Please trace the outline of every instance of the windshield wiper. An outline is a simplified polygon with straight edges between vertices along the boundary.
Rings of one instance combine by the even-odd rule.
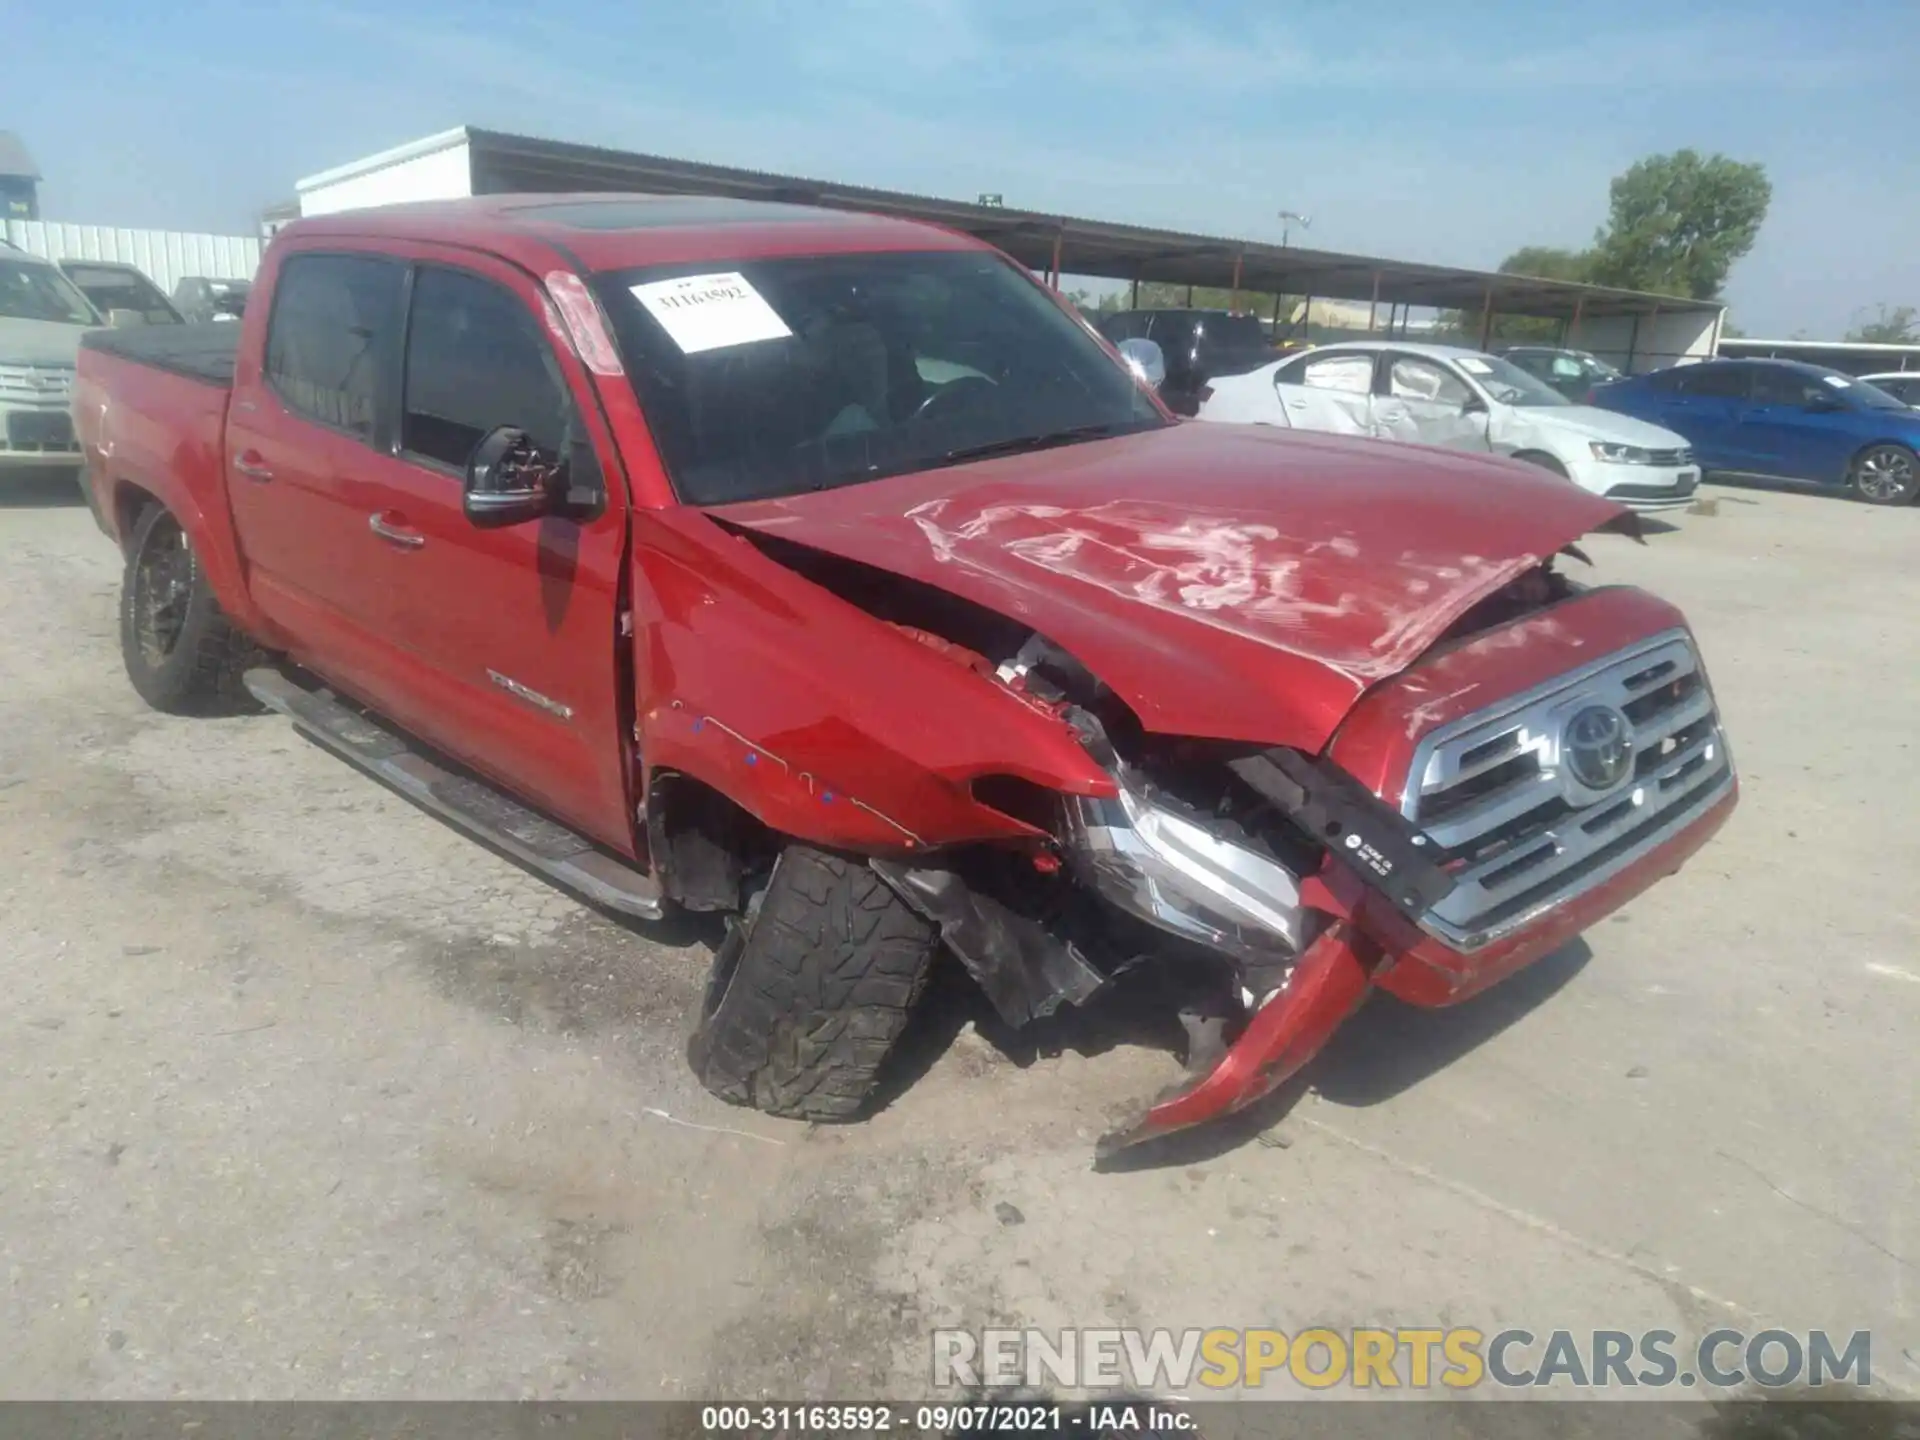
[[[1043,433],[1018,437],[947,451],[926,464],[923,468],[931,469],[978,460],[1032,452],[1115,436],[1147,427],[1148,422],[1140,418],[1119,422],[1107,422],[1070,427]]]

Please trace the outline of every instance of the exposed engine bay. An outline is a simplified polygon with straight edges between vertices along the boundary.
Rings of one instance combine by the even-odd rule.
[[[1020,1026],[1091,998],[1118,975],[1148,963],[1177,975],[1195,1014],[1230,1030],[1281,992],[1328,917],[1306,898],[1309,881],[1333,861],[1415,918],[1452,884],[1399,813],[1328,762],[1296,751],[1149,733],[1123,701],[1067,651],[1019,623],[932,586],[760,533],[745,536],[768,556],[1066,724],[1118,791],[1113,798],[1062,796],[1014,777],[986,776],[974,783],[975,800],[1024,824],[1034,835],[1028,846],[972,846],[910,861],[876,858],[869,863],[907,903],[933,923],[1007,1023]],[[1461,615],[1435,648],[1448,647],[1557,603],[1577,590],[1549,561],[1520,576]]]

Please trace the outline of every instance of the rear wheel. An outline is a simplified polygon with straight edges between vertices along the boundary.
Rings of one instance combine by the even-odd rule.
[[[1895,506],[1911,504],[1920,492],[1920,463],[1914,451],[1903,445],[1888,443],[1871,446],[1856,457],[1851,476],[1852,487],[1860,498],[1872,504]]]
[[[924,988],[938,941],[937,929],[911,910],[865,863],[794,843],[782,852],[762,893],[716,953],[700,1024],[688,1047],[690,1063],[703,1084],[720,1098],[784,1117],[829,1123],[856,1120],[870,1099],[884,1065]]]
[[[170,714],[200,714],[246,707],[241,675],[258,653],[252,643],[228,621],[214,596],[186,532],[164,506],[149,506],[136,523],[123,577],[120,616],[122,658],[133,688],[150,706]]]

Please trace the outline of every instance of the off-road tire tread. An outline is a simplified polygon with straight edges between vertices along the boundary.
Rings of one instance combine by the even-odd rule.
[[[193,591],[179,646],[161,667],[150,666],[140,652],[134,616],[134,569],[152,528],[169,514],[160,505],[150,505],[137,517],[123,577],[120,604],[120,637],[124,664],[134,688],[151,707],[169,714],[199,716],[235,714],[258,709],[241,680],[246,670],[262,662],[261,647],[227,619],[206,579],[196,551],[194,556]]]
[[[880,1072],[924,990],[938,943],[938,931],[906,905],[863,861],[794,843],[783,851],[758,910],[727,943],[737,947],[737,962],[689,1045],[689,1058],[701,1082],[719,1098],[781,1117],[836,1124],[858,1119],[874,1093]]]

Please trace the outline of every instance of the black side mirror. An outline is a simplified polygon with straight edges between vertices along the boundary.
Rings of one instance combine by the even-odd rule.
[[[467,463],[462,507],[469,522],[479,528],[501,528],[540,518],[554,511],[564,494],[566,465],[563,460],[542,450],[522,429],[504,425],[487,433],[476,445]]]
[[[1805,403],[1804,408],[1813,413],[1834,413],[1847,409],[1846,403],[1836,396],[1815,394]]]
[[[1487,413],[1488,406],[1485,400],[1477,394],[1470,393],[1462,403],[1461,408],[1462,415],[1470,415]]]

